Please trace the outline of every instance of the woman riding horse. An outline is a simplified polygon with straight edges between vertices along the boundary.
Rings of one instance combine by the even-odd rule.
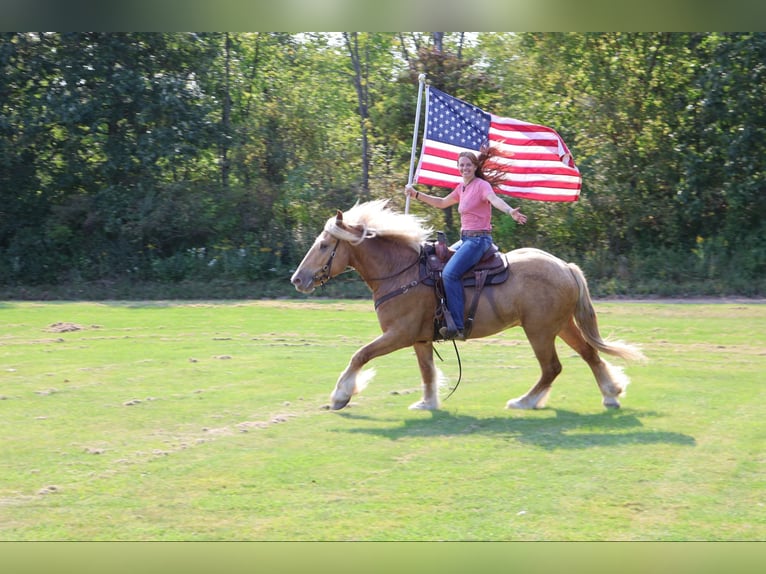
[[[340,409],[347,405],[352,395],[359,393],[374,374],[372,370],[362,372],[363,367],[374,358],[411,346],[416,354],[422,377],[423,397],[409,408],[432,410],[439,408],[438,386],[440,377],[433,358],[434,322],[437,306],[433,288],[425,284],[420,265],[424,244],[432,232],[414,215],[397,213],[387,207],[387,201],[373,201],[356,205],[346,213],[340,211],[328,221],[290,280],[299,292],[309,293],[349,267],[354,268],[372,291],[376,311],[382,334],[356,352],[340,376],[331,395],[331,408]],[[599,351],[627,359],[639,359],[644,356],[635,347],[619,342],[607,342],[601,337],[585,277],[579,267],[540,250],[525,248],[506,253],[511,280],[485,288],[476,308],[475,323],[468,338],[485,337],[514,326],[522,327],[540,364],[541,376],[525,395],[507,402],[507,408],[540,408],[545,405],[553,382],[562,370],[554,341],[558,336],[578,353],[590,366],[607,407],[620,407],[618,397],[624,394],[629,378],[599,356]]]
[[[463,275],[475,265],[493,244],[491,218],[493,207],[512,217],[518,224],[524,224],[528,218],[520,212],[520,208],[512,208],[495,194],[492,183],[487,179],[493,179],[495,185],[505,178],[485,173],[485,166],[495,153],[493,148],[486,147],[481,150],[478,157],[472,152],[461,152],[458,157],[457,166],[463,180],[446,197],[437,197],[416,191],[411,185],[405,186],[405,194],[434,207],[447,208],[457,203],[461,221],[461,240],[451,247],[457,251],[445,265],[442,275],[447,306],[455,328],[441,327],[440,334],[446,339],[465,340],[464,327],[464,316],[465,300],[462,279]]]

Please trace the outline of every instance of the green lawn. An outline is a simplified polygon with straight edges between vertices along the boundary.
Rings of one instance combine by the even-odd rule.
[[[520,328],[492,338],[460,344],[464,381],[437,413],[408,411],[419,395],[419,371],[411,349],[373,360],[378,375],[343,412],[327,411],[329,392],[354,350],[380,333],[370,301],[303,301],[192,303],[0,303],[0,540],[565,540],[764,540],[766,536],[766,391],[766,304],[596,303],[602,335],[640,345],[651,361],[646,364],[622,364],[633,381],[619,411],[605,410],[589,369],[567,346],[558,346],[564,367],[545,410],[505,411],[506,401],[525,392],[538,377],[538,365]],[[455,383],[458,369],[451,345],[441,344],[442,370]],[[71,323],[77,330],[61,332],[55,323]]]

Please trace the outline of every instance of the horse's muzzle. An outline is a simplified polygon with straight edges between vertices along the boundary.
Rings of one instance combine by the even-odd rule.
[[[302,293],[309,293],[313,292],[315,288],[313,276],[308,277],[299,270],[292,275],[291,279],[291,283],[295,286],[296,290]]]

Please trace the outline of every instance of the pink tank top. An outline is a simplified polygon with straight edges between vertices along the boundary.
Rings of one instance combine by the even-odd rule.
[[[492,191],[491,185],[485,180],[479,178],[475,178],[464,188],[462,183],[457,186],[453,191],[457,196],[459,200],[458,210],[461,217],[461,227],[463,231],[487,231],[491,230],[491,217],[492,207],[487,198]]]

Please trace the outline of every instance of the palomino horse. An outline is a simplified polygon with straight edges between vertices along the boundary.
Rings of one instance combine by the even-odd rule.
[[[330,218],[290,280],[299,292],[309,293],[349,267],[355,269],[372,291],[374,300],[381,303],[377,308],[378,320],[383,333],[355,353],[339,378],[330,398],[334,410],[346,407],[352,395],[361,391],[374,374],[372,369],[362,372],[362,368],[372,359],[411,346],[415,349],[422,377],[423,395],[410,409],[435,410],[439,408],[438,384],[439,374],[433,359],[434,321],[437,303],[433,287],[424,285],[420,270],[423,245],[432,232],[416,216],[399,214],[388,208],[385,200],[358,204],[348,211]],[[507,402],[506,408],[538,409],[545,405],[553,382],[562,369],[554,346],[557,335],[587,362],[595,377],[606,407],[620,407],[618,397],[623,395],[629,381],[619,367],[612,366],[599,356],[599,351],[626,359],[640,359],[644,357],[637,348],[620,342],[606,342],[600,336],[595,313],[583,272],[574,264],[565,262],[541,250],[525,248],[506,253],[511,276],[505,283],[485,287],[479,301],[470,338],[485,337],[514,326],[522,326],[540,364],[542,375],[525,395]],[[465,300],[470,301],[474,290],[467,288]]]

